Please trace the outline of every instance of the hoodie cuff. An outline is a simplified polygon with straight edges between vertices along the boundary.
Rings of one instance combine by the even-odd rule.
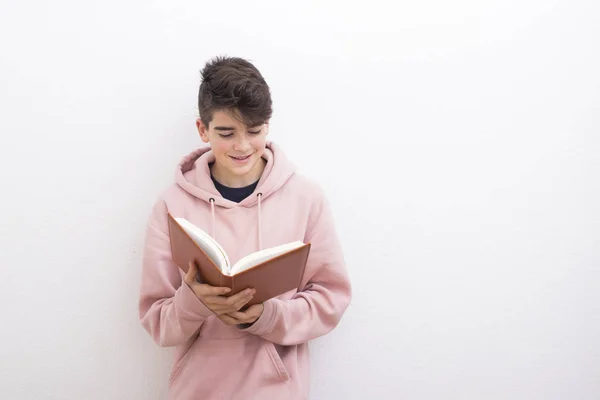
[[[255,335],[260,336],[270,333],[272,331],[276,316],[277,312],[276,299],[271,299],[263,303],[264,308],[262,313],[260,317],[250,326],[241,330]]]
[[[215,314],[210,309],[205,306],[186,283],[182,282],[181,286],[177,290],[175,294],[174,302],[180,311],[187,316],[204,319],[205,319]]]

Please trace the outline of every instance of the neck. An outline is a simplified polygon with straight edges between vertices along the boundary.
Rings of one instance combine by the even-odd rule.
[[[239,176],[237,175],[227,174],[227,172],[220,168],[218,164],[214,163],[211,168],[212,175],[218,182],[227,187],[236,188],[248,186],[259,180],[263,172],[266,165],[266,159],[261,158],[252,169],[247,174]]]

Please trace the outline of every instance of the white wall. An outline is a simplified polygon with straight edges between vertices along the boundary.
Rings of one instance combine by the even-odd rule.
[[[457,399],[590,400],[600,398],[600,73],[600,5],[594,1],[482,1],[362,2],[296,2],[102,1],[1,1],[0,6],[0,250],[0,398],[8,400],[83,399],[164,400],[171,350],[157,348],[137,321],[137,296],[144,223],[155,197],[171,181],[177,160],[200,143],[194,129],[199,68],[215,54],[236,55],[252,59],[272,85],[275,107],[272,134],[305,173],[325,185],[335,211],[354,286],[354,302],[337,330],[313,343],[312,399]]]

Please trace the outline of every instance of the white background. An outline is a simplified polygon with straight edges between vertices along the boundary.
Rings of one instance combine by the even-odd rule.
[[[144,225],[157,195],[171,182],[179,158],[201,144],[194,127],[199,70],[214,55],[237,55],[252,60],[271,84],[275,108],[271,134],[303,173],[323,184],[333,206],[354,287],[354,301],[336,330],[312,343],[312,399],[457,399],[590,400],[600,398],[600,7],[597,1],[536,0],[516,1],[322,2],[80,1],[1,1],[0,6],[0,269],[0,398],[8,400],[83,399],[164,400],[172,350],[158,348],[137,322],[137,300]]]

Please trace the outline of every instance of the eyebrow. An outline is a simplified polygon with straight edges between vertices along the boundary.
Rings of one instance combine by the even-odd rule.
[[[215,126],[214,129],[218,131],[231,131],[236,129],[234,127],[220,126]],[[260,128],[262,124],[257,125],[252,127],[249,127],[249,129],[255,129]]]

